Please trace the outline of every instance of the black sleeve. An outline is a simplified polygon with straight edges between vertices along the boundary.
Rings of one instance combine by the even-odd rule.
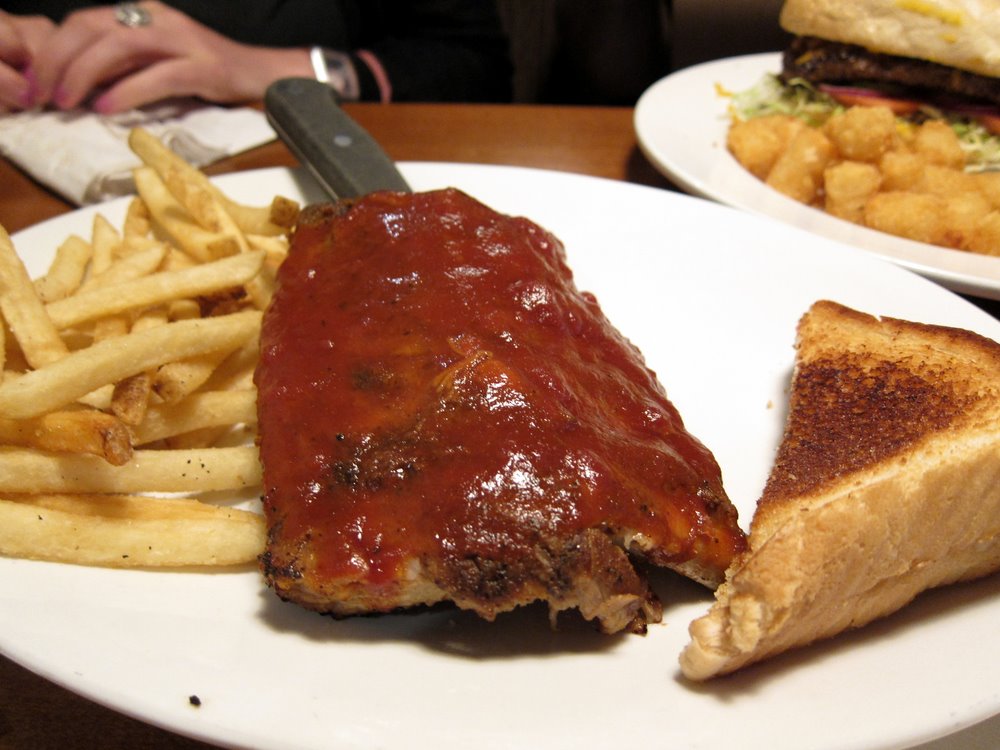
[[[379,59],[390,82],[393,101],[453,101],[506,102],[511,100],[512,71],[508,43],[493,0],[388,0],[380,3],[362,0],[366,8],[366,37],[361,44]],[[376,82],[365,64],[354,56],[361,76],[362,98],[371,100],[380,98]]]

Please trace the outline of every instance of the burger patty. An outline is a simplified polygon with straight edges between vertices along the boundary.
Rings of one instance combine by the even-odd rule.
[[[815,84],[823,83],[856,85],[866,83],[889,84],[918,90],[921,95],[939,98],[943,95],[965,98],[1000,105],[1000,79],[985,76],[920,59],[875,53],[856,45],[828,41],[813,37],[802,36],[795,38],[784,54],[782,78],[786,83],[795,78],[801,78]]]

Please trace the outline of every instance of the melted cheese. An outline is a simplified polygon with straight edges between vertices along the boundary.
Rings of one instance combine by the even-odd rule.
[[[961,11],[945,9],[941,7],[936,3],[929,0],[896,0],[896,4],[900,9],[933,18],[949,25],[956,26],[961,26],[964,22],[964,15]]]

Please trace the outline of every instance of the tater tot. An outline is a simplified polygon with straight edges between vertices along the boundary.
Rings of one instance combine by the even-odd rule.
[[[923,170],[920,178],[913,189],[922,192],[943,196],[948,196],[960,193],[978,193],[979,189],[973,176],[963,171],[945,167],[935,164],[928,164]]]
[[[829,166],[824,173],[825,195],[824,209],[830,214],[855,223],[861,223],[864,218],[864,208],[867,202],[879,189],[881,181],[880,171],[875,165],[861,162],[845,161]]]
[[[943,202],[939,197],[927,194],[904,192],[882,192],[873,196],[866,205],[864,213],[864,223],[871,228],[922,242],[934,244],[939,243],[945,234]]]
[[[775,114],[734,123],[728,131],[727,146],[736,159],[749,171],[761,180],[765,179],[776,161],[796,133],[807,125],[799,119],[791,116]]]
[[[961,250],[1000,256],[1000,172],[966,172],[966,156],[956,132],[945,122],[930,120],[920,124],[897,119],[888,108],[855,106],[834,114],[821,127],[800,123],[789,138],[789,115],[774,115],[731,125],[729,143],[734,156],[758,177],[771,165],[764,179],[767,185],[804,204],[819,207],[832,216],[901,237]]]
[[[924,157],[928,162],[958,170],[964,168],[966,161],[965,154],[953,129],[945,123],[940,121],[930,120],[921,125],[917,130],[911,144],[914,151]]]
[[[993,208],[1000,209],[1000,172],[983,172],[974,174],[973,177],[975,184],[979,193],[985,196],[990,202]]]
[[[985,215],[977,224],[967,239],[967,249],[975,252],[989,255],[1000,256],[1000,211],[994,210]]]
[[[903,149],[889,151],[884,154],[879,164],[882,175],[882,189],[886,191],[906,191],[913,190],[920,181],[927,162],[919,155]]]
[[[766,180],[768,185],[790,197],[803,203],[812,204],[818,200],[821,194],[823,172],[829,164],[836,151],[829,139],[819,130],[807,127],[798,132],[775,163]]]
[[[941,243],[960,249],[972,250],[977,241],[976,234],[980,225],[993,208],[988,199],[977,191],[942,196],[943,217],[947,232]]]
[[[823,129],[843,158],[856,161],[876,162],[899,141],[894,114],[887,107],[853,107],[830,117]]]

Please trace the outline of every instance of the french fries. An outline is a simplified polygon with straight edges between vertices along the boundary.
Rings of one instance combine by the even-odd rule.
[[[122,567],[203,566],[239,565],[255,557],[264,544],[264,531],[258,515],[244,510],[217,506],[187,498],[158,498],[114,495],[52,495],[39,498],[34,496],[10,496],[0,501],[0,549],[10,556],[79,564]]]
[[[262,312],[273,291],[275,272],[288,250],[288,232],[297,218],[298,204],[280,196],[266,206],[248,206],[230,199],[202,174],[145,131],[134,130],[129,143],[144,164],[135,171],[137,193],[118,228],[98,213],[88,236],[71,235],[55,249],[49,270],[32,281],[6,231],[0,232],[0,555],[87,565],[119,567],[229,566],[252,563],[263,549],[265,532],[261,513],[220,503],[219,498],[254,493],[262,478],[254,437],[257,395],[253,382]]]
[[[251,445],[228,448],[138,450],[133,453],[131,460],[120,466],[114,466],[97,456],[80,454],[59,454],[15,448],[0,449],[0,493],[186,493],[244,489],[260,483],[260,471],[256,448]]]

